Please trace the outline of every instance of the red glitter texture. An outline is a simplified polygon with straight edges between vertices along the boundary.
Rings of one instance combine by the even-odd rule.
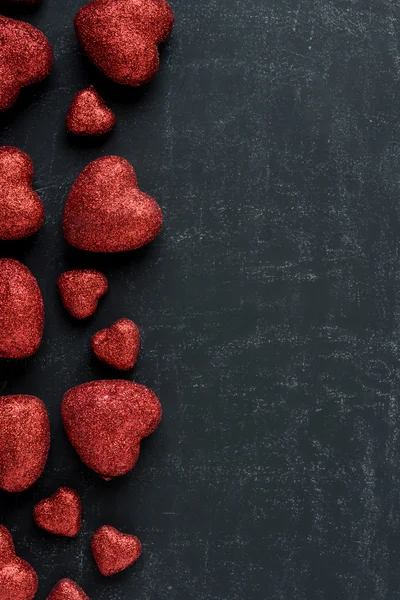
[[[0,240],[17,240],[31,235],[37,232],[44,222],[44,209],[38,194],[32,189],[33,175],[33,165],[29,156],[15,147],[2,146],[0,150]]]
[[[153,392],[144,386],[123,380],[100,380],[83,384],[70,389],[64,396],[61,408],[62,417],[65,429],[71,443],[84,463],[106,479],[125,474],[133,468],[139,457],[141,439],[151,434],[156,428],[161,420],[162,410],[159,400]]]
[[[58,535],[69,537],[75,537],[80,531],[82,519],[82,508],[79,494],[73,489],[66,487],[61,487],[50,498],[42,499],[34,508],[34,520],[39,527],[46,530],[51,533]]]
[[[44,310],[42,296],[36,280],[27,267],[18,261],[11,259],[0,259],[0,357],[17,359],[29,357],[37,351],[42,339],[44,323]]]
[[[124,370],[132,369],[136,362],[139,353],[140,345],[140,333],[138,328],[133,321],[124,318],[119,320],[110,327],[99,331],[92,338],[91,343],[91,347],[98,359],[117,369]]]
[[[69,194],[64,211],[63,224],[64,234],[68,243],[80,249],[95,252],[114,252],[134,250],[152,241],[160,231],[162,226],[162,212],[155,200],[139,190],[136,176],[132,166],[125,159],[115,156],[107,156],[89,163],[75,181]]]
[[[94,270],[72,270],[62,274],[58,279],[58,287],[63,305],[73,317],[80,319],[84,319],[93,315],[96,311],[99,299],[104,296],[108,289],[108,285],[107,278],[101,272]]]
[[[93,535],[91,545],[93,554],[97,565],[102,575],[107,576],[113,575],[124,570],[135,562],[140,556],[142,552],[142,546],[140,541],[136,536],[122,533],[113,527],[105,525],[99,528]]]
[[[38,586],[38,578],[36,573],[29,563],[22,559],[16,556],[14,544],[11,534],[6,527],[0,524],[0,600],[32,600],[37,592]]]
[[[89,600],[89,598],[79,585],[71,579],[66,578],[59,581],[53,589],[49,596],[48,596],[47,600]]]
[[[0,16],[0,38],[1,42],[0,65],[0,111],[6,110],[17,100],[22,88],[46,78],[50,73],[53,63],[53,53],[49,42],[43,33],[30,24],[2,16]]]
[[[0,488],[8,492],[19,492],[28,488],[37,480],[44,470],[50,445],[50,426],[47,411],[42,401],[35,396],[23,395],[0,396]]]
[[[79,136],[102,135],[111,131],[115,125],[116,119],[114,113],[106,105],[104,101],[96,91],[92,85],[89,88],[81,91],[76,94],[70,106],[66,120],[66,127],[68,132]]]
[[[159,68],[159,56],[158,45],[166,40],[172,31],[174,18],[170,5],[164,0],[93,0],[79,10],[75,18],[75,27],[77,35],[84,49],[96,66],[101,70],[111,79],[118,83],[131,86],[139,86],[151,80]]]

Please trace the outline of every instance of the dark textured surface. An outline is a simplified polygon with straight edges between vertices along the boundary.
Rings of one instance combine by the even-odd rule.
[[[47,1],[28,17],[54,43],[56,64],[50,79],[24,96],[13,110],[0,117],[1,143],[16,144],[33,157],[36,171],[35,182],[47,209],[47,223],[33,241],[1,246],[1,255],[21,258],[39,279],[47,309],[45,340],[38,355],[22,364],[2,365],[2,393],[32,393],[44,399],[51,413],[53,441],[46,475],[29,491],[15,497],[0,495],[1,520],[13,530],[18,553],[30,561],[40,574],[40,600],[62,575],[75,578],[94,600],[393,600],[400,598],[399,489],[399,301],[400,97],[399,2],[387,0],[173,0],[177,26],[163,53],[158,77],[141,91],[123,91],[106,83],[81,56],[71,22],[81,0]],[[59,412],[62,394],[68,388],[92,378],[108,377],[112,372],[90,357],[90,335],[121,317],[133,318],[142,330],[143,344],[134,379],[154,389],[163,403],[164,419],[156,433],[144,442],[139,463],[132,474],[106,484],[81,465],[65,438]],[[67,249],[62,240],[61,212],[72,181],[89,161],[107,153],[121,154],[135,165],[141,189],[155,197],[166,213],[163,233],[149,248],[121,257],[94,257]],[[94,82],[118,118],[115,132],[98,144],[69,141],[63,130],[65,113],[75,92]],[[56,278],[65,268],[100,267],[108,276],[111,288],[91,322],[75,323],[61,307],[56,290]],[[57,540],[36,530],[31,515],[33,504],[62,485],[73,485],[83,494],[84,530],[76,540]],[[144,555],[131,570],[105,581],[97,571],[89,552],[89,535],[104,522],[140,536]]]

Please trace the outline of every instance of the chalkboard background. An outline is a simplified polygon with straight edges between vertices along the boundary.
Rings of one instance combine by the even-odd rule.
[[[35,164],[35,185],[45,204],[48,221],[34,240],[0,246],[0,255],[22,259],[38,278],[46,305],[46,334],[39,352],[29,360],[1,364],[1,394],[28,393],[42,397],[51,414],[52,446],[45,474],[29,491],[15,496],[0,494],[1,521],[12,530],[19,554],[30,561],[40,575],[39,599],[44,599],[61,576],[73,577],[94,600],[392,600],[400,598],[399,330],[400,326],[400,74],[399,1],[388,0],[171,0],[177,18],[173,35],[162,51],[162,67],[152,83],[139,90],[124,90],[106,81],[83,56],[73,30],[72,19],[84,0],[44,0],[37,10],[19,10],[17,15],[42,28],[54,46],[56,61],[50,79],[24,93],[14,108],[0,116],[1,144],[14,144],[30,154]],[[96,378],[118,377],[90,356],[90,335],[121,317],[133,318],[141,328],[144,344],[132,378],[154,389],[162,401],[165,416],[158,431],[143,443],[139,464],[128,476],[106,483],[82,465],[65,437],[59,411],[62,394],[72,386]],[[61,232],[62,209],[71,184],[88,161],[107,154],[120,154],[135,165],[141,189],[157,198],[165,213],[165,228],[155,242],[143,250],[119,256],[94,256],[67,248]],[[103,141],[79,143],[65,136],[64,115],[75,92],[94,83],[117,115],[117,129]],[[109,277],[110,289],[92,320],[75,323],[61,307],[56,288],[57,275],[70,267],[98,267]],[[62,485],[75,486],[83,496],[84,529],[76,540],[57,539],[37,530],[32,520],[33,504]],[[89,550],[90,533],[105,522],[138,535],[145,546],[142,558],[128,571],[107,580],[98,573]]]

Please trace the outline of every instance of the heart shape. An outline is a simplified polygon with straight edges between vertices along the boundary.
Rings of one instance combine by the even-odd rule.
[[[77,35],[84,49],[96,66],[107,76],[115,82],[131,86],[139,86],[149,81],[157,72],[159,65],[159,56],[158,45],[165,41],[172,31],[174,20],[172,9],[166,0],[93,0],[80,9],[75,18],[74,24]]]
[[[40,81],[49,75],[53,64],[53,53],[49,42],[43,33],[30,24],[9,18],[0,16],[0,38],[1,42],[0,65],[0,77],[1,81],[0,94],[0,111],[6,110],[17,100],[22,88]]]
[[[28,268],[18,261],[11,259],[0,259],[0,357],[20,359],[33,355],[38,349],[42,339],[44,324],[44,310],[42,296],[36,280]]]
[[[105,525],[99,528],[93,535],[91,545],[95,561],[102,575],[107,576],[115,574],[124,570],[135,562],[140,556],[142,552],[142,546],[140,541],[136,536],[128,534],[124,534],[113,527]]]
[[[73,270],[63,273],[58,279],[58,287],[63,305],[74,318],[81,319],[87,318],[93,315],[97,308],[99,299],[104,296],[108,289],[108,282],[106,277],[99,271],[86,269],[88,270]]]
[[[61,487],[49,498],[44,499],[37,504],[34,508],[34,520],[39,527],[53,534],[69,537],[75,537],[80,531],[82,519],[82,508],[79,494],[74,490],[68,487]]]
[[[144,386],[123,380],[99,380],[79,385],[67,391],[62,400],[61,412],[65,430],[71,443],[84,463],[90,468],[105,478],[110,478],[124,474],[133,468],[139,457],[141,439],[151,434],[156,428],[161,420],[162,410],[159,400],[153,392]]]
[[[17,148],[4,146],[0,150],[0,240],[18,240],[29,236],[37,232],[44,222],[44,210],[43,205],[37,193],[32,189],[33,175],[33,165],[29,156]]]
[[[43,402],[35,396],[23,395],[0,396],[0,489],[10,492],[20,492],[30,487],[39,477],[43,472],[47,459],[50,442],[50,429],[49,420],[46,408]]]
[[[114,114],[106,105],[104,101],[96,91],[94,87],[92,86],[77,93],[73,99],[67,114],[66,123],[67,131],[75,135],[85,136],[94,135],[102,135],[111,131],[115,125],[116,119]]]
[[[63,219],[63,228],[65,237],[68,243],[79,249],[95,252],[114,252],[134,250],[152,241],[160,231],[162,226],[162,212],[155,200],[139,190],[136,176],[133,167],[125,159],[115,156],[106,156],[89,163],[78,177],[73,185],[66,202]]]
[[[58,582],[51,592],[47,599],[48,600],[89,600],[89,598],[86,594],[78,584],[72,580],[68,578],[64,578]]]
[[[111,326],[96,333],[92,338],[91,343],[91,347],[98,359],[117,369],[124,370],[132,369],[136,362],[139,353],[140,345],[140,333],[138,328],[133,321],[124,318],[119,320]]]
[[[36,573],[29,563],[22,559],[16,556],[15,548],[11,534],[6,527],[0,524],[0,600],[32,600],[37,592],[38,586],[38,578]]]

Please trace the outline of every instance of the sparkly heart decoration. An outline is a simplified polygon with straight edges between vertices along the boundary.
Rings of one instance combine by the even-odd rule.
[[[59,488],[50,498],[44,499],[37,504],[34,509],[34,520],[39,527],[53,534],[69,537],[75,537],[80,532],[82,517],[82,508],[79,494],[73,489],[66,487]]]
[[[95,252],[114,252],[134,250],[152,241],[160,231],[162,226],[162,212],[155,200],[139,190],[136,176],[132,166],[125,159],[115,156],[106,156],[89,163],[75,181],[69,194],[64,211],[63,222],[64,235],[68,243],[79,249]]]
[[[105,478],[110,478],[125,474],[134,467],[139,456],[141,439],[152,433],[160,423],[162,412],[160,402],[154,393],[144,386],[123,380],[100,380],[79,385],[69,390],[63,397],[61,412],[65,430],[71,443],[84,463],[90,468]]]
[[[113,527],[109,526],[102,526],[94,533],[91,545],[94,558],[99,569],[102,575],[107,576],[115,574],[124,570],[131,565],[140,557],[142,550],[142,546],[140,541],[136,536],[122,533]]]
[[[117,369],[124,370],[132,369],[136,362],[140,347],[140,333],[138,328],[134,322],[128,319],[120,319],[110,327],[99,331],[92,338],[91,343],[91,347],[98,359]]]
[[[2,16],[0,16],[0,38],[1,42],[0,65],[1,84],[0,89],[0,111],[4,111],[15,103],[23,87],[36,83],[48,76],[53,64],[53,54],[51,46],[44,34],[33,26],[27,23]]]
[[[108,282],[106,277],[99,271],[89,270],[73,270],[63,273],[58,279],[58,287],[63,305],[74,318],[83,319],[93,315],[97,308],[99,299],[104,296],[108,289]]]
[[[49,596],[48,596],[47,600],[89,600],[89,598],[79,585],[71,579],[66,578],[59,581],[53,589]]]
[[[164,0],[93,0],[79,10],[75,18],[75,29],[78,37],[84,49],[96,66],[111,79],[118,83],[131,86],[139,86],[149,81],[157,72],[159,65],[159,56],[158,45],[166,40],[172,31],[174,18],[170,5]]]
[[[4,146],[0,150],[0,240],[18,240],[29,236],[37,232],[44,222],[44,210],[43,205],[37,193],[32,189],[33,175],[33,165],[29,156],[17,148]]]
[[[19,492],[28,488],[37,480],[44,470],[48,454],[50,442],[50,426],[47,411],[43,402],[35,396],[23,395],[11,395],[9,396],[0,396],[0,489],[10,492]]]
[[[16,556],[15,548],[11,534],[6,527],[0,524],[0,600],[32,600],[37,592],[38,586],[38,578],[36,573],[29,563],[22,559]]]
[[[115,124],[116,119],[114,114],[106,105],[104,101],[96,91],[92,85],[88,88],[81,91],[76,94],[70,106],[66,120],[66,127],[68,132],[78,136],[102,135],[111,131]]]
[[[44,310],[42,296],[36,280],[27,267],[18,261],[11,259],[0,259],[0,358],[14,358],[19,359],[29,357],[37,351],[41,342],[44,324]]]

